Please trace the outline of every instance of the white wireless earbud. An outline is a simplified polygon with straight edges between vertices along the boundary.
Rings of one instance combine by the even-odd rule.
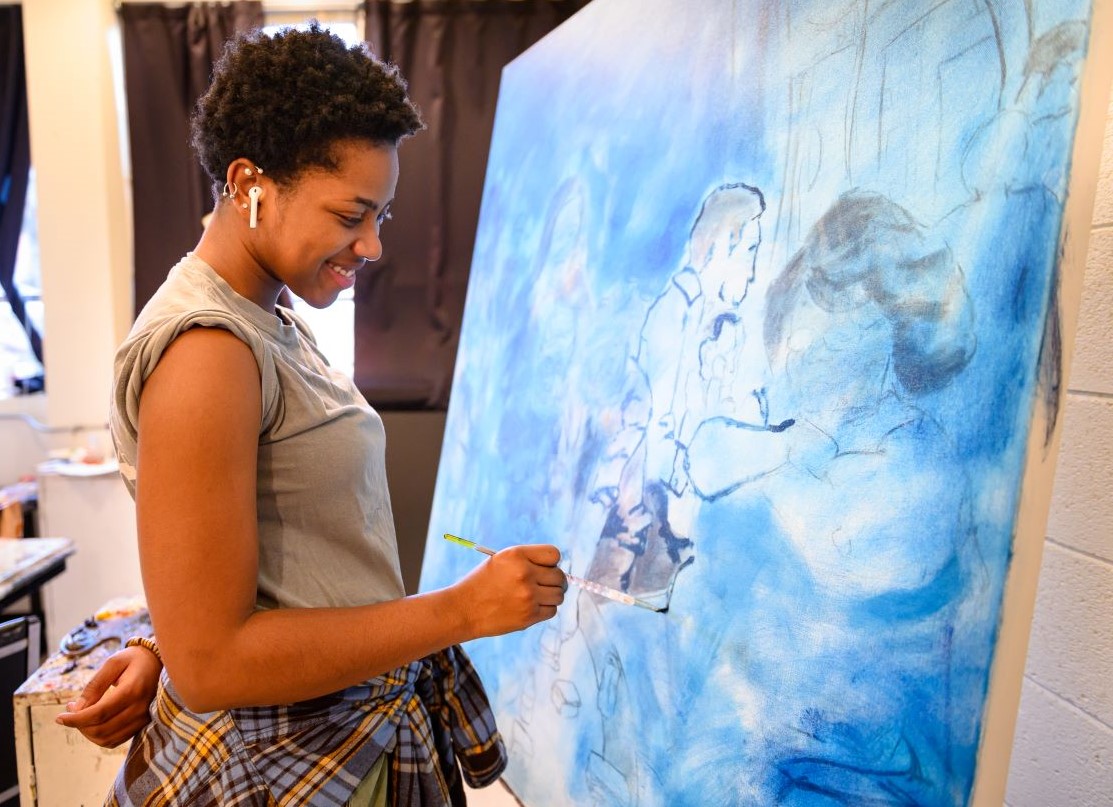
[[[258,215],[258,204],[262,191],[261,186],[255,185],[248,190],[248,194],[250,202],[249,221],[249,228],[254,229],[257,227]]]

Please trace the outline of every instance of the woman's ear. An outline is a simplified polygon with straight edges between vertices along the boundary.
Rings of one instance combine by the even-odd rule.
[[[260,181],[264,173],[262,168],[246,158],[237,158],[230,163],[227,170],[223,196],[231,200],[238,208],[241,215],[247,215],[249,228],[257,228],[260,199],[264,196],[264,185]]]

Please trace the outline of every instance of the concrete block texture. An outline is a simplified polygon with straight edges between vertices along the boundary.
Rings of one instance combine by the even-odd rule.
[[[1047,535],[1056,542],[1113,563],[1113,497],[1109,492],[1113,486],[1113,399],[1082,394],[1069,394],[1066,401],[1062,437],[1047,531]]]
[[[1007,807],[1107,807],[1113,804],[1113,497],[1109,494],[1113,472],[1113,345],[1109,337],[1113,314],[1113,95],[1110,97],[1079,319],[1064,415],[1063,430],[1045,547],[1006,796]]]
[[[1111,94],[1109,109],[1103,143],[1103,153],[1101,159],[1099,171],[1099,180],[1096,193],[1093,221],[1094,226],[1113,225],[1113,94]]]
[[[1113,322],[1113,226],[1106,229],[1097,229],[1090,234],[1084,282],[1070,375],[1067,384],[1070,390],[1113,394],[1113,342],[1109,338]]]
[[[1108,807],[1113,791],[1113,731],[1030,680],[1024,679],[1016,738],[1012,756],[1006,802],[1011,807]]]
[[[1049,543],[1045,547],[1035,613],[1032,625],[1026,676],[1064,699],[1102,723],[1113,733],[1113,618],[1113,564]]]

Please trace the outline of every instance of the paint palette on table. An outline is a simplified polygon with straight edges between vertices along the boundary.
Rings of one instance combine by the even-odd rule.
[[[489,690],[512,757],[506,780],[525,805],[959,805],[969,803],[997,735],[983,749],[1010,562],[1021,543],[1043,538],[1065,338],[1060,329],[1060,275],[1080,268],[1063,258],[1076,127],[1090,65],[1091,7],[1082,0],[991,3],[705,2],[697,14],[678,0],[596,0],[504,71],[422,579],[423,589],[456,581],[477,561],[442,544],[445,529],[481,536],[490,547],[545,541],[561,547],[567,571],[669,609],[660,615],[573,590],[556,618],[525,631],[468,647]]]

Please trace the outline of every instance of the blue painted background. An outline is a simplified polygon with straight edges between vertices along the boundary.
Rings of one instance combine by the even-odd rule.
[[[1054,289],[1059,234],[1090,16],[1086,1],[705,3],[598,0],[509,66],[504,74],[422,580],[424,590],[453,582],[482,559],[439,538],[447,530],[498,548],[524,542],[553,542],[564,551],[566,568],[668,607],[663,615],[571,591],[557,618],[519,634],[481,641],[469,648],[492,696],[512,758],[507,780],[528,805],[964,805],[969,795],[1033,406],[1046,389],[1036,373]]]

